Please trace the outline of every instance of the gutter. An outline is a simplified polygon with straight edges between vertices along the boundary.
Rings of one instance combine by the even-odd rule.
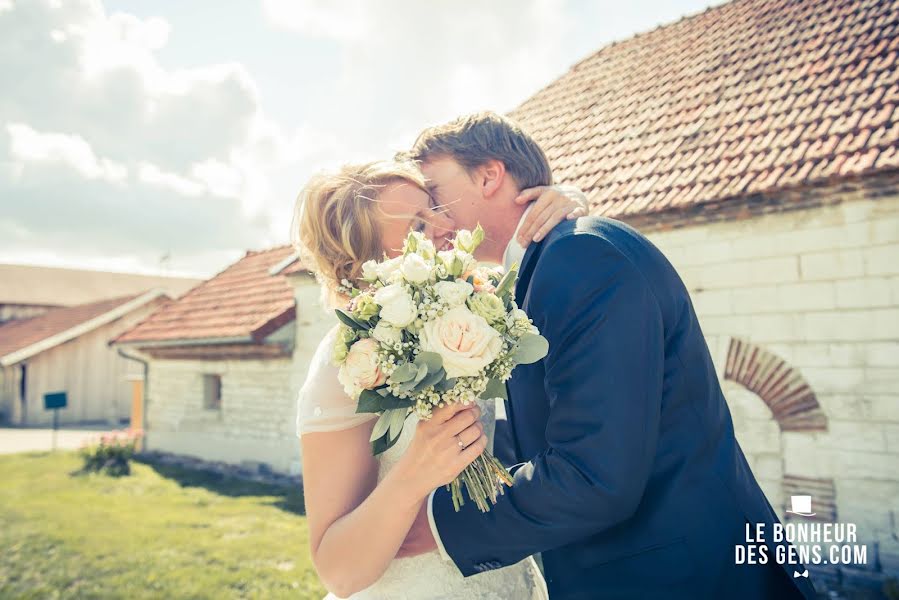
[[[124,358],[130,360],[140,363],[143,367],[143,380],[141,404],[142,404],[142,415],[143,419],[142,428],[145,433],[148,429],[147,401],[148,395],[149,381],[148,377],[149,369],[149,362],[136,356],[127,354],[122,348],[118,347],[115,349],[119,355]],[[140,442],[141,451],[146,451],[145,443],[146,437],[144,436]]]

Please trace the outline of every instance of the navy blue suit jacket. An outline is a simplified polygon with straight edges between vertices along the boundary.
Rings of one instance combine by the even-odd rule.
[[[686,288],[670,263],[646,238],[620,222],[595,216],[561,223],[540,244],[531,244],[522,262],[515,298],[549,342],[549,354],[541,362],[517,367],[508,385],[510,396],[507,408],[519,465],[513,468],[514,484],[488,514],[481,514],[470,501],[456,514],[449,493],[441,488],[434,495],[433,514],[442,544],[465,576],[515,563],[541,551],[551,598],[759,598],[814,597],[811,584],[776,565],[771,544],[768,565],[735,565],[735,545],[744,543],[746,523],[765,523],[769,532],[776,516],[757,483],[734,436],[732,420]]]

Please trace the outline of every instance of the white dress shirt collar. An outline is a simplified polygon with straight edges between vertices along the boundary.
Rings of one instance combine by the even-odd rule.
[[[525,210],[503,254],[503,266],[506,273],[516,261],[520,265],[526,251],[526,247],[521,246],[517,240],[517,235],[533,205],[531,202]]]

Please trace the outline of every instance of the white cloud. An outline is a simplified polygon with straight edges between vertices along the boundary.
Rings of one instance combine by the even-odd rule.
[[[343,0],[336,2],[330,2],[326,0],[262,0],[263,11],[270,22],[284,28],[290,29],[314,37],[322,37],[343,40],[359,40],[369,33],[374,20],[373,15],[378,9],[374,3],[363,0]]]
[[[127,175],[127,168],[111,160],[97,157],[88,143],[80,136],[57,133],[41,133],[24,124],[15,123],[7,125],[7,131],[10,138],[9,154],[13,161],[13,169],[20,174],[28,162],[40,162],[59,163],[73,169],[87,179],[101,179],[111,182],[121,182]]]
[[[560,64],[567,65],[566,40],[574,26],[563,0],[499,0],[488,3],[471,0],[456,2],[411,2],[407,0],[385,0],[381,2],[293,0],[262,0],[263,11],[272,26],[296,32],[307,38],[326,38],[339,47],[340,68],[314,93],[323,100],[315,106],[316,114],[343,142],[347,151],[372,150],[383,156],[408,145],[422,127],[478,110],[508,111],[561,73]],[[400,146],[387,146],[395,140],[404,140]]]
[[[255,82],[243,66],[236,63],[209,64],[189,69],[172,69],[162,65],[157,54],[169,42],[170,24],[158,17],[143,19],[123,13],[108,14],[98,0],[32,1],[9,4],[0,0],[0,112],[0,195],[4,216],[0,261],[57,254],[89,260],[96,255],[130,265],[171,250],[174,268],[196,263],[196,256],[219,256],[282,241],[286,231],[273,240],[272,230],[284,206],[270,200],[270,174],[295,162],[302,151],[297,137],[288,135],[263,112]],[[224,265],[211,263],[205,270],[216,271]]]
[[[168,189],[182,196],[200,196],[205,192],[204,187],[198,183],[175,173],[162,171],[158,166],[145,162],[140,164],[138,171],[138,178],[141,183]]]

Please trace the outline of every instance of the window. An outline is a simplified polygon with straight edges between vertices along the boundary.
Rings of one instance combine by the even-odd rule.
[[[221,410],[221,376],[216,374],[203,374],[204,401],[204,408],[210,410]]]

